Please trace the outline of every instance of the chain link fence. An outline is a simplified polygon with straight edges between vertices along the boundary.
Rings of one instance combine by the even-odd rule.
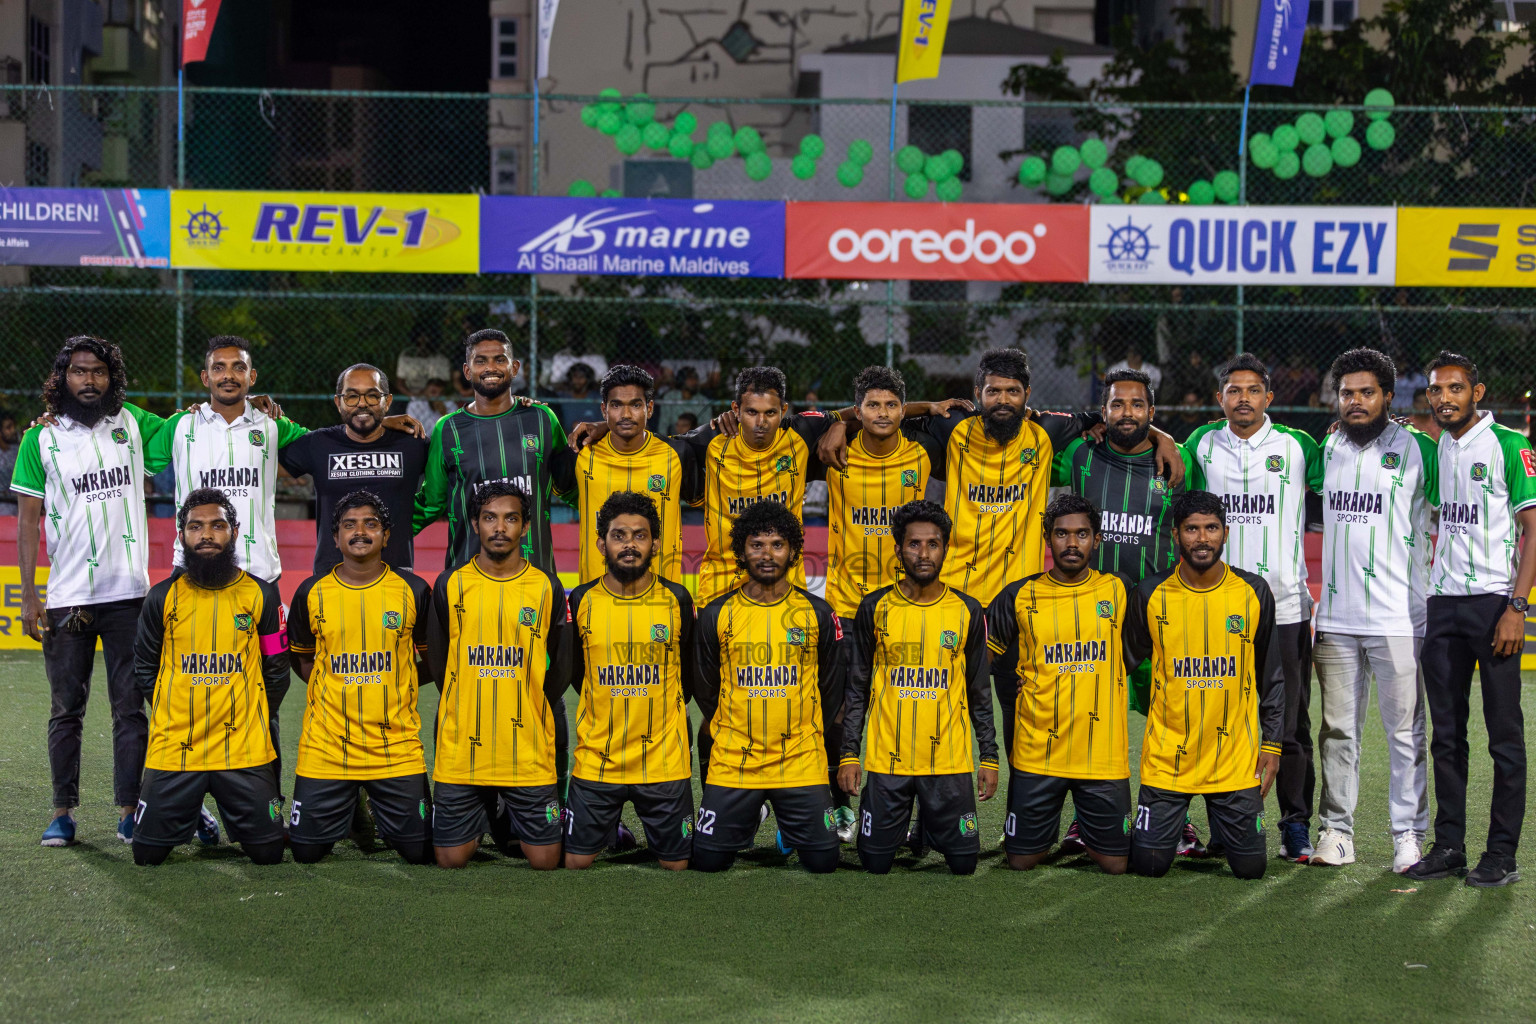
[[[1258,352],[1276,371],[1277,417],[1315,428],[1322,423],[1320,378],[1337,352],[1363,343],[1389,351],[1406,373],[1444,346],[1466,351],[1483,365],[1492,404],[1517,412],[1530,385],[1536,316],[1526,291],[810,281],[592,277],[0,268],[0,388],[20,415],[35,411],[41,377],[62,337],[93,332],[123,344],[136,390],[168,406],[198,394],[203,339],[228,332],[250,338],[261,384],[306,423],[332,419],[325,402],[338,369],[363,360],[393,371],[403,350],[441,352],[455,366],[458,342],[486,325],[505,329],[530,356],[539,394],[574,411],[586,400],[559,396],[571,362],[642,361],[671,376],[687,364],[699,369],[704,397],[720,402],[736,368],[766,362],[786,370],[796,404],[844,405],[860,367],[890,361],[904,368],[914,398],[968,393],[974,351],[997,343],[1023,346],[1037,369],[1036,404],[1072,407],[1095,402],[1094,377],[1132,350],[1162,370],[1161,420],[1205,421],[1215,388],[1212,368],[1238,350]],[[1013,202],[1096,202],[1089,166],[1030,185],[1019,180],[1024,162],[1097,137],[1114,180],[1108,201],[1210,202],[1210,193],[1255,204],[1515,206],[1536,205],[1536,110],[1400,107],[1378,121],[1361,105],[1327,117],[1330,167],[1320,174],[1238,160],[1243,111],[1235,105],[1086,106],[1018,100],[930,103],[835,100],[658,99],[551,95],[539,100],[537,147],[532,96],[194,89],[185,91],[185,139],[178,142],[175,89],[0,87],[0,136],[15,143],[8,179],[25,185],[659,196],[698,198]],[[1246,129],[1278,144],[1314,107],[1254,105]]]

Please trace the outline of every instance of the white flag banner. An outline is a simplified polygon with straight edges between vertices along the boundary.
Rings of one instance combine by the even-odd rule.
[[[549,52],[552,33],[559,5],[559,0],[538,0],[537,57],[536,73],[539,79],[549,78]]]

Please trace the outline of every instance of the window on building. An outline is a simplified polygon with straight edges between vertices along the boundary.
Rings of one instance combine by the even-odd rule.
[[[33,84],[51,84],[51,26],[46,22],[33,16],[29,21],[28,46],[28,69],[29,81]]]
[[[908,347],[910,353],[917,354],[953,353],[963,351],[966,345],[966,314],[967,284],[962,281],[914,281],[909,282],[909,299],[914,302],[946,302],[959,304],[952,306],[912,307],[909,312]]]
[[[519,77],[519,64],[520,26],[518,18],[495,18],[493,23],[492,79],[514,79]]]
[[[492,152],[492,189],[495,194],[517,194],[519,182],[519,151],[517,147],[497,147]]]
[[[1343,30],[1357,17],[1357,0],[1310,0],[1308,7],[1308,26],[1325,31]]]
[[[971,107],[951,105],[909,105],[907,109],[908,131],[908,144],[918,146],[926,155],[936,155],[950,149],[958,150],[965,162],[958,176],[962,181],[970,181],[972,174],[972,126]]]

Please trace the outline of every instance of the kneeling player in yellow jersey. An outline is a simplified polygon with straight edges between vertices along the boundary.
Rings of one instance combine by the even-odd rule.
[[[296,862],[320,861],[349,832],[360,789],[366,789],[379,834],[410,863],[423,864],[433,861],[428,815],[429,795],[417,702],[418,684],[417,655],[425,651],[430,599],[428,584],[410,572],[395,570],[381,560],[391,527],[390,511],[376,494],[358,489],[337,503],[330,526],[343,560],[327,574],[307,578],[296,591],[288,623],[290,650],[308,687],[290,819],[290,845]]]
[[[742,513],[731,526],[731,543],[738,563],[748,575],[745,583],[703,608],[696,627],[698,676],[695,697],[706,726],[700,733],[700,758],[706,770],[690,866],[703,871],[721,871],[731,866],[737,851],[751,845],[765,801],[771,803],[783,839],[813,874],[836,870],[839,848],[823,738],[827,722],[841,708],[843,689],[842,630],[828,603],[789,583],[789,569],[799,561],[804,543],[802,523],[789,509],[775,502],[759,502]]]
[[[279,864],[283,851],[276,753],[268,722],[268,709],[279,706],[290,682],[287,646],[281,623],[281,600],[275,585],[246,574],[237,566],[235,546],[239,525],[233,505],[222,491],[205,488],[189,492],[177,516],[184,565],[151,589],[143,604],[134,649],[136,682],[151,708],[145,773],[135,817],[133,852],[137,865],[162,864],[174,846],[192,839],[207,792],[212,792],[229,833],[256,864]]]
[[[975,600],[940,580],[951,529],[950,517],[932,501],[912,501],[891,515],[891,529],[904,577],[862,599],[853,626],[854,649],[845,704],[844,745],[837,779],[847,793],[857,792],[860,782],[860,750],[867,716],[868,736],[862,763],[869,776],[860,800],[859,858],[871,873],[887,874],[906,835],[915,798],[929,843],[942,853],[953,874],[973,874],[981,849],[971,778],[973,741],[981,756],[977,779],[982,801],[992,798],[998,783],[998,764],[989,685],[985,614]]]
[[[1125,578],[1091,568],[1101,536],[1101,512],[1080,495],[1063,494],[1047,505],[1042,524],[1054,567],[1005,586],[988,610],[988,645],[1000,664],[1016,666],[1018,681],[1004,845],[1011,868],[1028,871],[1042,861],[1057,838],[1066,795],[1071,793],[1082,840],[1090,858],[1109,874],[1125,873],[1129,851],[1130,799],[1127,727],[1127,676],[1123,632],[1131,585]]]
[[[655,504],[647,495],[625,491],[611,494],[597,511],[595,543],[600,546],[607,570],[603,576],[575,588],[568,599],[574,631],[571,680],[580,693],[576,725],[576,747],[566,810],[565,867],[575,870],[589,867],[614,833],[625,801],[632,802],[662,868],[685,870],[692,847],[692,768],[686,704],[691,697],[694,676],[693,603],[687,589],[652,572],[661,522]]]
[[[561,666],[552,663],[566,620],[565,592],[556,575],[540,570],[522,556],[522,540],[532,501],[516,483],[496,480],[478,489],[468,500],[469,526],[478,539],[478,552],[467,563],[438,577],[434,590],[428,637],[428,663],[442,690],[436,725],[432,833],[438,865],[447,869],[466,866],[489,829],[505,854],[516,840],[533,869],[548,870],[560,867],[561,813],[556,781],[554,703],[560,700],[568,682]]]
[[[1284,714],[1284,681],[1269,661],[1279,655],[1274,598],[1263,578],[1221,561],[1228,533],[1222,500],[1207,491],[1192,491],[1178,496],[1169,512],[1180,562],[1143,580],[1134,590],[1125,629],[1130,662],[1152,658],[1151,691],[1140,765],[1140,785],[1131,838],[1130,870],[1160,878],[1173,862],[1192,796],[1204,796],[1214,848],[1219,842],[1235,875],[1244,879],[1263,877],[1267,856],[1262,805],[1278,771]]]

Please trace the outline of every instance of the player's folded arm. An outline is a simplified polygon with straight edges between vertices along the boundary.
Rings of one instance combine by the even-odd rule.
[[[256,580],[262,596],[262,608],[257,625],[258,640],[261,652],[263,681],[266,690],[269,714],[276,714],[284,699],[291,683],[290,662],[287,636],[283,628],[281,595],[275,584],[262,580]]]
[[[402,572],[409,585],[416,603],[416,613],[412,630],[412,648],[418,662],[418,685],[425,685],[437,680],[426,660],[428,635],[430,627],[432,611],[432,591],[425,581],[412,573]]]
[[[997,769],[999,764],[995,728],[993,719],[990,662],[988,649],[986,617],[977,601],[965,595],[964,601],[970,613],[970,619],[965,649],[968,709],[976,739],[981,767]]]
[[[839,765],[859,764],[864,722],[871,691],[871,676],[875,646],[874,613],[879,599],[889,590],[888,586],[867,595],[862,599],[855,616],[853,628],[853,652],[846,676],[846,692],[843,704],[844,714],[844,738]]]
[[[152,704],[157,679],[159,672],[164,640],[164,599],[173,582],[174,577],[153,586],[142,604],[133,649],[134,660],[133,677],[136,686],[145,701]]]
[[[565,633],[571,628],[570,624],[567,594],[555,571],[541,571],[551,583],[549,624],[546,639],[546,668],[543,691],[547,700],[552,704],[560,701],[569,685],[571,662],[569,645],[564,642]],[[438,600],[434,596],[434,609]]]
[[[428,617],[427,650],[426,660],[431,677],[441,690],[445,682],[450,643],[450,632],[448,616],[451,605],[449,590],[454,573],[446,571],[437,576],[433,589],[433,597]]]
[[[718,620],[721,607],[727,597],[721,597],[712,601],[699,612],[695,626],[694,643],[694,674],[693,699],[700,712],[702,723],[707,727],[718,708],[720,685],[720,660],[718,630]]]
[[[818,615],[818,684],[821,696],[824,729],[830,730],[842,708],[846,687],[846,656],[841,623],[836,614],[824,600],[813,597],[813,605]]]

